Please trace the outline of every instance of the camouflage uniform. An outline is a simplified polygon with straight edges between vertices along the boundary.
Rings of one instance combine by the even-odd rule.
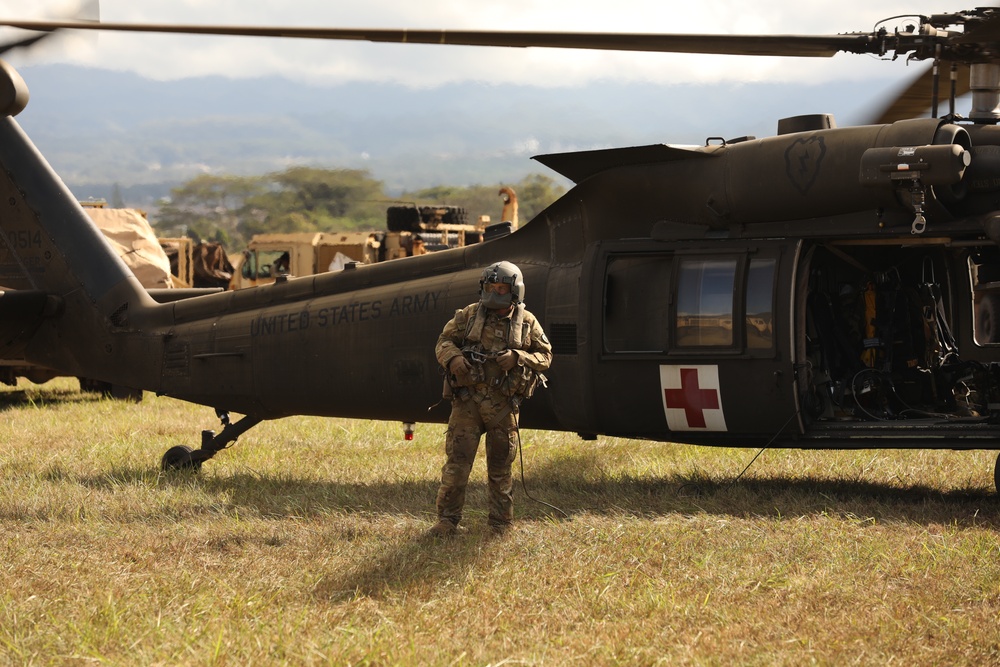
[[[442,469],[442,479],[436,502],[438,517],[457,525],[461,519],[468,481],[482,434],[486,432],[486,455],[490,504],[489,522],[492,527],[503,528],[513,519],[512,497],[513,483],[511,468],[516,452],[516,417],[512,410],[523,397],[528,384],[533,386],[536,376],[548,369],[552,358],[551,346],[536,318],[519,303],[509,313],[501,314],[475,303],[461,310],[445,325],[435,348],[436,359],[446,370],[454,357],[463,355],[463,348],[474,347],[486,359],[479,365],[473,359],[474,373],[464,383],[460,377],[452,383],[464,386],[455,386],[446,438],[446,463]],[[518,357],[517,365],[505,374],[493,358],[508,349],[513,349]]]

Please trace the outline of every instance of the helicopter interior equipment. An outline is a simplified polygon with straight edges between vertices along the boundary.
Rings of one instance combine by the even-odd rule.
[[[127,271],[13,118],[28,100],[24,82],[4,63],[0,80],[0,286],[0,353],[73,374],[213,406],[223,419],[223,432],[204,431],[200,449],[176,446],[163,457],[164,467],[198,467],[261,420],[302,414],[443,423],[448,410],[428,411],[442,385],[431,349],[442,326],[455,310],[474,300],[481,268],[502,259],[522,267],[531,305],[554,344],[549,386],[523,408],[523,426],[704,445],[815,448],[927,448],[1000,450],[1000,59],[1000,9],[980,9],[921,17],[902,29],[831,35],[708,35],[473,32],[156,25],[1,20],[0,25],[43,31],[85,29],[223,34],[490,46],[604,49],[825,58],[841,52],[930,61],[933,65],[871,125],[839,128],[830,116],[817,113],[780,120],[775,137],[707,141],[702,147],[652,145],[536,156],[536,160],[575,182],[570,191],[516,231],[470,246],[378,265],[282,281],[274,285],[157,303]],[[955,98],[971,90],[972,110],[965,119],[954,111]],[[229,411],[246,416],[230,423]],[[950,110],[939,117],[942,98]]]

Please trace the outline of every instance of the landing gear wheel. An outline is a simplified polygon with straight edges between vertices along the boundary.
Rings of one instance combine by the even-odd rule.
[[[192,449],[184,445],[179,445],[170,448],[166,451],[161,460],[161,469],[166,472],[170,472],[183,470],[196,471],[200,470],[200,461],[196,462],[192,456]]]

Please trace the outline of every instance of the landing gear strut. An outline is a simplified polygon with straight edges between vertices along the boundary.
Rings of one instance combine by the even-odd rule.
[[[165,471],[186,470],[199,471],[203,462],[209,460],[218,452],[226,448],[240,436],[254,426],[260,423],[264,419],[248,415],[236,423],[231,423],[227,412],[217,410],[216,412],[225,428],[217,436],[214,430],[202,430],[201,449],[193,450],[184,444],[172,447],[166,451],[161,460],[161,469]]]

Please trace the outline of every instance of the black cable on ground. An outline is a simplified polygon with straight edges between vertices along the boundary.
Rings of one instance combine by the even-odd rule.
[[[569,515],[564,510],[549,503],[533,497],[528,491],[525,482],[524,474],[523,449],[520,437],[519,420],[519,415],[515,411],[515,430],[517,437],[517,444],[520,463],[520,467],[522,488],[527,498],[535,502],[545,506],[557,512],[568,519]]]
[[[796,410],[793,414],[779,429],[771,438],[754,456],[751,460],[736,478],[733,479],[726,487],[727,489],[733,486],[747,471],[764,451],[770,447],[773,442],[777,439],[785,429],[799,414],[799,410]]]

